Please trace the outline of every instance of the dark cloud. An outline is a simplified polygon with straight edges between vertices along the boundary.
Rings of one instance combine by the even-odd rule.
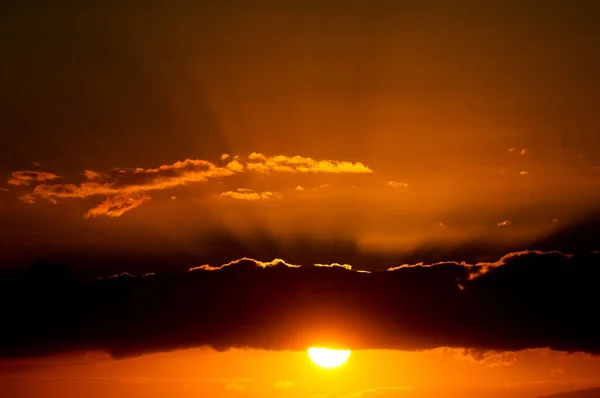
[[[4,276],[0,282],[0,296],[4,325],[0,332],[0,355],[6,357],[35,356],[73,350],[105,350],[118,357],[179,348],[209,345],[219,350],[237,347],[276,350],[302,350],[314,344],[342,345],[357,349],[427,349],[439,347],[462,347],[479,351],[499,351],[546,347],[556,350],[600,354],[600,328],[594,316],[600,300],[598,254],[565,255],[558,252],[521,252],[509,254],[496,262],[471,265],[453,262],[398,267],[387,271],[360,273],[340,267],[293,267],[280,260],[269,263],[245,259],[223,266],[137,277],[126,274],[114,278],[76,279],[65,267],[41,263],[25,272]]]
[[[579,390],[550,395],[542,397],[540,398],[594,398],[600,396],[600,388],[593,388],[591,389]]]

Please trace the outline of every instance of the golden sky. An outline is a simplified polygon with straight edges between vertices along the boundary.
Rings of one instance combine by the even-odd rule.
[[[0,376],[0,389],[7,388],[8,396],[109,396],[320,397],[436,396],[446,390],[448,396],[528,397],[600,385],[596,356],[600,347],[588,317],[598,299],[593,286],[599,245],[600,153],[599,114],[600,70],[600,7],[592,0],[388,1],[235,1],[224,2],[59,2],[49,5],[10,1],[0,14],[0,285],[9,289],[0,295],[10,316],[46,313],[32,302],[97,304],[131,295],[136,312],[147,300],[167,297],[169,304],[152,301],[148,314],[160,307],[165,324],[189,318],[163,317],[182,306],[164,287],[183,290],[198,280],[215,277],[227,292],[246,292],[239,299],[258,304],[261,295],[237,281],[255,277],[273,303],[264,312],[269,323],[284,309],[290,314],[288,326],[305,320],[316,328],[293,343],[278,341],[275,348],[264,342],[217,341],[233,351],[217,352],[197,346],[216,342],[214,335],[198,342],[168,334],[164,344],[131,347],[100,334],[70,338],[82,322],[108,322],[104,312],[64,310],[64,324],[49,316],[31,336],[0,342]],[[327,373],[308,362],[305,351],[289,351],[318,336],[358,346],[345,366]],[[298,291],[335,275],[316,308],[314,319],[286,290],[275,291],[280,273]],[[81,292],[115,285],[124,296],[84,296]],[[359,303],[355,314],[335,300],[337,296]],[[340,337],[340,325],[359,325],[356,332]],[[26,326],[16,326],[0,336],[20,336]],[[17,286],[32,294],[16,302]],[[62,357],[35,358],[46,349]],[[23,359],[22,350],[33,352],[34,358]],[[62,325],[52,333],[46,322]],[[140,347],[144,356],[128,357]],[[109,358],[121,349],[125,358]],[[343,287],[348,279],[356,291]]]

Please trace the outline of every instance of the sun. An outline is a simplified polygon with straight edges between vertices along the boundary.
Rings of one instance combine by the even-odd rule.
[[[326,368],[335,368],[342,365],[347,361],[350,356],[351,352],[350,350],[339,350],[331,349],[320,347],[310,347],[307,351],[309,358],[317,365]]]

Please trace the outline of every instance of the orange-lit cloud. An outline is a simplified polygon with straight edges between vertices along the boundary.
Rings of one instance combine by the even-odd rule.
[[[224,166],[219,166],[209,161],[196,159],[189,159],[168,165],[163,165],[156,168],[116,169],[103,173],[87,170],[82,173],[86,180],[80,183],[51,184],[47,183],[60,177],[51,173],[32,171],[14,172],[9,182],[12,185],[28,185],[33,182],[41,183],[34,187],[32,192],[22,198],[30,203],[37,197],[56,203],[59,199],[84,198],[95,196],[106,196],[105,202],[87,212],[85,217],[104,216],[117,217],[149,200],[147,194],[151,191],[169,189],[194,183],[202,183],[212,180],[216,180],[242,173],[261,173],[266,174],[278,172],[293,173],[330,173],[334,174],[347,173],[371,173],[371,169],[359,162],[354,162],[331,160],[315,160],[311,158],[299,156],[268,156],[254,152],[245,159],[236,156]],[[279,198],[279,194],[268,191],[257,193],[239,190],[223,192],[220,196],[244,200],[253,200]],[[220,158],[225,161],[231,157],[224,153]]]
[[[290,157],[283,155],[271,156],[266,156],[261,153],[253,152],[248,157],[248,168],[253,171],[260,172],[288,172],[311,173],[331,173],[335,174],[342,173],[372,173],[372,169],[360,162],[354,162],[330,160],[315,160],[309,157],[295,156]]]
[[[251,201],[272,199],[281,197],[280,195],[272,192],[266,191],[261,193],[249,191],[243,191],[237,190],[239,191],[231,191],[221,192],[220,196],[234,199],[243,200],[247,200]]]
[[[498,221],[497,226],[507,226],[511,224],[511,221],[509,220],[505,220],[503,221],[499,222]]]
[[[37,171],[18,171],[12,173],[11,177],[8,181],[8,184],[18,186],[26,186],[33,182],[39,182],[56,180],[60,177],[52,173],[43,172]]]
[[[271,267],[282,266],[290,268],[298,268],[301,266],[299,265],[290,264],[281,259],[275,259],[269,262],[265,262],[246,257],[244,257],[219,266],[211,266],[207,264],[201,266],[190,268],[189,271],[194,271],[198,270],[211,271],[221,270],[221,269],[242,263],[248,262],[259,268],[267,268]]]
[[[124,214],[125,212],[130,211],[138,207],[146,201],[150,200],[150,196],[143,194],[135,193],[130,195],[123,194],[107,197],[102,203],[91,209],[85,214],[86,218],[99,216],[118,217]]]
[[[348,264],[330,263],[332,264],[314,264],[315,267],[322,267],[331,268],[335,267],[342,268],[348,270],[353,270],[359,273],[370,273],[370,271],[362,270],[354,270],[352,266]]]
[[[237,160],[235,159],[233,160],[227,164],[227,167],[228,169],[238,173],[244,171],[245,166]]]
[[[528,171],[520,171],[519,174],[523,176],[526,176],[530,174]]]
[[[392,187],[408,187],[408,184],[404,182],[392,181],[388,181],[388,183],[387,184]]]
[[[34,204],[35,202],[35,196],[31,194],[25,194],[21,196],[18,199],[25,203],[30,204]]]
[[[102,179],[102,175],[99,173],[89,170],[85,170],[84,173],[85,178],[91,181],[99,181]]]

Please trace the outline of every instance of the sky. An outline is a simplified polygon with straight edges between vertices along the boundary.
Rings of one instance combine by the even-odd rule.
[[[600,123],[596,116],[600,110],[600,8],[595,1],[522,0],[458,1],[278,1],[77,3],[63,0],[52,3],[8,1],[0,15],[0,278],[3,311],[11,326],[0,333],[0,386],[12,397],[107,395],[150,397],[165,395],[231,397],[435,397],[439,394],[533,398],[556,392],[599,386],[600,332],[590,318],[600,300],[594,284],[600,246]],[[308,361],[305,349],[314,344],[344,345],[354,350],[346,366],[326,372]]]

